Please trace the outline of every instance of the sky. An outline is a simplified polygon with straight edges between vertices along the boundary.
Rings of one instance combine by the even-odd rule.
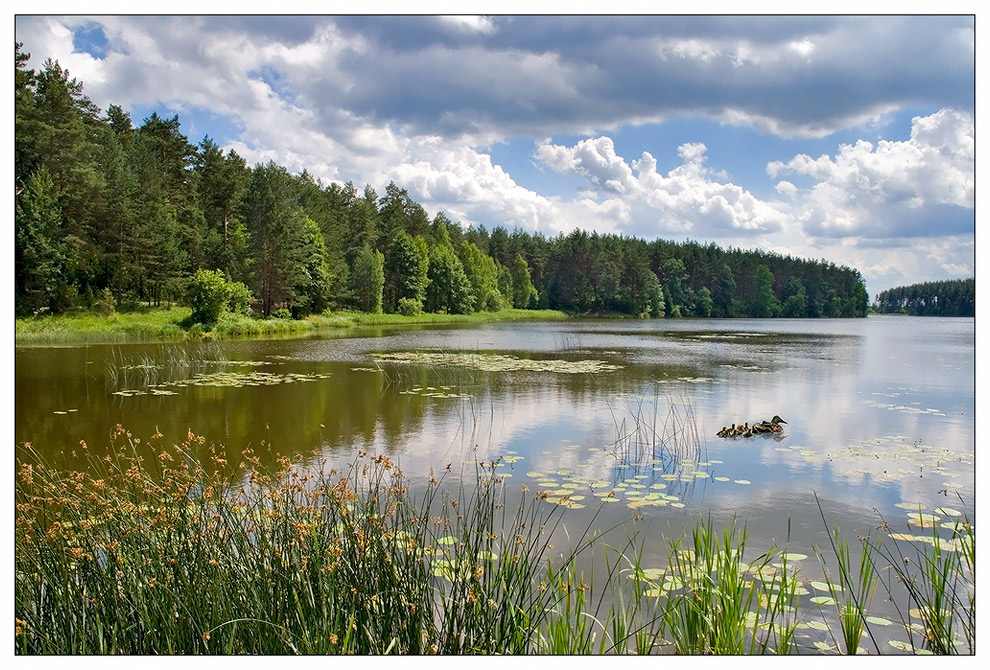
[[[253,165],[271,160],[295,173],[305,170],[323,181],[370,185],[381,195],[392,180],[432,216],[441,211],[463,225],[516,228],[552,236],[578,228],[652,239],[688,240],[830,261],[860,270],[871,296],[892,286],[975,276],[975,16],[971,15],[438,15],[58,15],[17,15],[14,35],[37,69],[49,56],[83,82],[85,94],[102,109],[119,104],[138,126],[152,113],[180,118],[182,132],[196,145],[207,136]]]

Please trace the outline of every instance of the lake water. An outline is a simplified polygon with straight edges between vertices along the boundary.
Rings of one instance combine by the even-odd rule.
[[[875,316],[852,320],[580,320],[418,328],[404,327],[352,330],[307,339],[15,349],[16,443],[29,442],[49,460],[70,464],[81,439],[97,454],[117,423],[145,439],[157,431],[178,444],[189,430],[223,446],[232,462],[249,445],[272,462],[278,454],[318,454],[333,464],[346,464],[359,449],[389,454],[414,483],[425,483],[431,468],[474,476],[475,463],[500,458],[510,488],[570,492],[572,507],[563,512],[566,527],[581,530],[594,513],[602,526],[633,519],[646,546],[644,565],[661,564],[664,537],[673,537],[703,517],[747,523],[749,546],[764,549],[786,543],[790,550],[814,556],[813,545],[827,546],[827,527],[837,523],[847,535],[874,533],[882,518],[897,532],[931,532],[908,526],[907,502],[930,513],[940,507],[975,516],[974,320]],[[715,436],[722,426],[769,419],[776,414],[787,420],[782,434],[730,439]],[[598,496],[615,491],[607,505]]]

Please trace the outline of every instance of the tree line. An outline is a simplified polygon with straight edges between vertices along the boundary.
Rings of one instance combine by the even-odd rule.
[[[872,308],[877,313],[895,313],[922,316],[952,316],[975,317],[975,278],[928,282],[893,288],[883,291],[876,295]]]
[[[680,243],[577,231],[552,237],[504,227],[462,226],[440,211],[432,217],[398,185],[390,182],[380,195],[369,185],[360,190],[352,184],[324,183],[307,172],[294,175],[272,161],[251,166],[233,150],[225,151],[207,136],[196,146],[181,133],[178,115],[165,119],[154,112],[137,127],[121,107],[111,104],[104,114],[84,95],[82,84],[50,58],[36,71],[28,67],[29,56],[15,43],[15,308],[18,316],[111,304],[117,306],[182,302],[207,306],[212,296],[227,296],[238,309],[252,304],[260,313],[298,317],[340,308],[403,313],[497,311],[504,308],[548,308],[583,314],[620,314],[647,317],[814,317],[865,316],[869,302],[861,275],[854,269],[755,250],[727,249],[691,241]]]

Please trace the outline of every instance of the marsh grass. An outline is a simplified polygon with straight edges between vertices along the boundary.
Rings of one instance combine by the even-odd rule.
[[[831,550],[836,562],[838,577],[829,574],[825,554],[819,547],[815,548],[824,571],[828,591],[836,609],[845,653],[851,655],[867,652],[859,645],[867,628],[867,617],[879,580],[875,573],[874,553],[875,546],[869,537],[860,538],[861,548],[858,566],[854,565],[848,542],[835,527],[830,536]],[[874,640],[875,649],[879,654],[879,648]]]
[[[742,654],[787,654],[799,649],[794,635],[802,621],[798,575],[783,549],[774,548],[746,562],[747,532],[735,524],[717,529],[710,517],[670,543],[664,568],[644,568],[642,541],[635,530],[617,547],[604,540],[627,526],[600,529],[597,513],[578,529],[567,524],[564,508],[542,499],[546,493],[508,494],[497,460],[481,463],[455,486],[449,468],[432,474],[418,493],[411,493],[406,475],[386,456],[359,452],[352,464],[337,472],[313,455],[279,459],[277,469],[265,470],[252,450],[246,448],[235,463],[191,431],[177,444],[157,433],[143,442],[118,425],[111,436],[111,449],[97,458],[80,442],[88,466],[78,470],[44,462],[28,443],[17,448],[15,484],[15,649],[18,654]],[[868,540],[855,573],[853,556],[835,534],[838,573],[825,573],[845,598],[838,612],[846,651],[858,651],[878,574],[894,574],[907,591],[907,603],[896,604],[908,628],[921,636],[914,652],[957,653],[975,650],[975,547],[972,524],[960,520],[949,539],[938,539],[912,557]],[[884,583],[893,600],[898,591]]]
[[[363,326],[456,324],[501,321],[540,320],[557,320],[567,318],[563,313],[555,310],[527,310],[509,309],[496,312],[480,312],[469,315],[425,314],[410,316],[342,311],[310,316],[304,319],[262,318],[242,314],[224,313],[212,329],[206,330],[199,324],[189,324],[190,307],[176,306],[169,308],[145,308],[128,312],[117,312],[107,315],[99,312],[83,311],[60,315],[43,315],[15,319],[15,340],[18,345],[40,345],[86,343],[108,343],[194,339],[223,339],[241,337],[297,337],[322,331]]]
[[[191,314],[190,308],[177,306],[170,308],[150,308],[126,312],[117,312],[107,315],[97,312],[79,312],[60,315],[43,315],[15,319],[15,341],[19,344],[36,344],[40,345],[81,342],[96,343],[111,343],[132,341],[184,339],[188,333],[178,325]]]
[[[113,391],[119,388],[144,388],[161,382],[187,378],[195,371],[229,363],[217,342],[203,342],[201,343],[160,343],[154,354],[146,352],[136,356],[128,355],[124,349],[114,347],[104,362],[105,377],[108,390]]]
[[[608,406],[613,421],[616,438],[607,448],[620,462],[632,466],[656,462],[663,463],[663,472],[671,472],[675,466],[685,460],[696,462],[701,459],[702,445],[693,408],[688,401],[677,402],[673,398],[661,396],[659,387],[655,386],[652,395],[637,397],[630,401],[624,410]],[[661,413],[664,403],[667,408],[665,413]]]
[[[895,583],[903,587],[907,594],[907,602],[898,609],[907,630],[911,633],[910,644],[915,651],[944,655],[951,654],[974,654],[976,650],[975,528],[972,522],[965,516],[949,524],[949,537],[942,537],[936,524],[925,524],[929,529],[929,541],[920,544],[896,542],[890,547],[879,544],[874,551],[882,561],[882,569],[889,569],[895,574]],[[892,601],[895,597],[895,590],[890,584],[884,583]],[[881,517],[881,528],[889,529],[887,522]],[[905,552],[905,543],[911,548]]]
[[[834,559],[837,576],[829,573],[827,553],[815,547],[825,574],[825,581],[837,612],[842,645],[848,655],[868,653],[860,644],[864,635],[871,641],[876,654],[884,653],[870,630],[869,610],[878,586],[882,585],[909,638],[907,645],[893,639],[889,644],[900,650],[921,654],[957,655],[975,653],[975,529],[967,517],[948,523],[949,537],[944,537],[936,523],[922,524],[930,530],[928,536],[915,536],[913,542],[895,535],[892,543],[884,544],[881,538],[858,537],[861,547],[858,565],[836,526],[830,536],[830,556]],[[881,522],[877,528],[890,533],[890,524],[877,512]],[[819,509],[826,524],[824,513],[819,502]]]
[[[794,650],[794,635],[797,623],[797,578],[787,562],[773,563],[781,552],[778,548],[763,554],[750,564],[743,561],[747,537],[745,528],[740,529],[734,523],[718,532],[710,518],[692,529],[689,544],[682,538],[671,543],[668,555],[668,569],[655,581],[657,594],[665,600],[662,606],[663,635],[670,636],[674,652],[680,654],[785,654]]]
[[[453,494],[434,476],[418,500],[409,495],[403,472],[386,457],[361,453],[350,468],[341,473],[283,458],[277,472],[262,472],[257,457],[247,449],[238,463],[230,463],[191,432],[181,444],[167,445],[157,433],[146,445],[119,426],[113,433],[111,455],[90,461],[88,470],[66,472],[42,462],[28,444],[18,453],[15,532],[16,650],[22,654],[128,654],[525,653],[536,648],[539,630],[560,593],[540,577],[558,575],[548,559],[562,510],[532,498],[507,505],[503,480],[495,474],[497,462],[477,465],[476,486]],[[560,557],[561,566],[572,566],[577,550]]]

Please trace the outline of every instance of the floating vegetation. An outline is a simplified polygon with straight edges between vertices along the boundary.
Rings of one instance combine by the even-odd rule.
[[[402,395],[419,395],[423,397],[446,399],[455,398],[469,398],[471,394],[454,392],[453,387],[449,386],[431,387],[426,387],[418,386],[410,389],[400,390],[398,393]]]
[[[525,359],[503,354],[439,352],[421,351],[417,352],[391,352],[374,354],[375,361],[430,366],[443,365],[466,368],[488,372],[503,372],[526,371],[547,372],[563,374],[591,374],[619,370],[623,366],[592,359],[573,361],[561,359]]]
[[[144,389],[124,389],[113,392],[112,395],[127,397],[146,395],[154,395],[165,396],[178,394],[171,388],[183,388],[193,386],[223,387],[268,386],[301,382],[313,382],[331,377],[329,373],[293,373],[279,374],[257,371],[243,373],[222,371],[221,372],[197,374],[192,378],[150,385]]]
[[[946,416],[946,414],[937,408],[923,408],[916,404],[910,405],[884,403],[871,399],[867,399],[863,404],[869,406],[910,414],[926,414],[940,416]],[[888,395],[876,393],[873,395]]]

